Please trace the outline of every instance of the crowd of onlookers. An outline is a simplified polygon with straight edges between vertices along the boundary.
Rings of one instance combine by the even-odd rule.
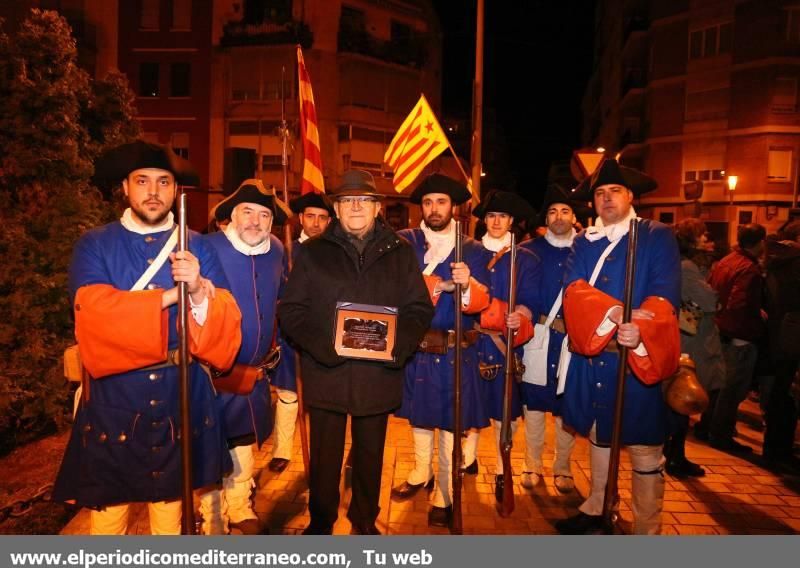
[[[800,220],[788,222],[775,234],[767,235],[765,228],[757,223],[739,227],[737,245],[721,259],[715,255],[715,245],[702,220],[688,217],[674,227],[682,259],[682,313],[694,324],[681,327],[682,351],[689,354],[695,362],[698,379],[709,395],[709,407],[694,425],[693,434],[696,439],[708,442],[712,447],[735,454],[750,454],[753,448],[736,440],[737,410],[750,392],[755,390],[763,416],[764,432],[763,457],[772,464],[797,467],[799,461],[794,452],[798,407],[800,344]],[[689,418],[673,412],[671,419],[671,433],[665,446],[666,472],[679,477],[703,476],[703,468],[687,459],[684,450],[685,440],[690,428]]]

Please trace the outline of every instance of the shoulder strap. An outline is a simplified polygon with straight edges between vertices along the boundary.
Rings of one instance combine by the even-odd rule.
[[[177,243],[178,227],[176,227],[154,261],[131,288],[130,291],[140,291],[145,287],[165,263],[169,255]]]

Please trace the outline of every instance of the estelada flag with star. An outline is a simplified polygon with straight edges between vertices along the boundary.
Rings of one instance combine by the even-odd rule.
[[[448,139],[423,94],[420,99],[400,127],[392,141],[384,156],[384,162],[391,167],[394,173],[393,182],[395,190],[399,193],[409,186],[420,173],[425,166],[450,146]]]

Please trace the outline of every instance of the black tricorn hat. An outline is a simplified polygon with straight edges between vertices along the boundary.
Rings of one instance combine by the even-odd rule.
[[[593,195],[596,188],[605,185],[611,184],[624,186],[637,196],[653,191],[658,187],[656,180],[637,170],[621,165],[613,158],[605,158],[592,175],[584,179],[572,192],[572,199],[582,201],[593,201]]]
[[[243,181],[237,190],[216,205],[212,212],[213,217],[219,222],[230,219],[233,209],[241,203],[254,203],[266,207],[272,211],[275,224],[281,225],[293,214],[286,204],[275,195],[274,189],[265,187],[261,179],[248,179]]]
[[[353,196],[367,196],[379,199],[383,197],[378,191],[373,176],[368,172],[363,170],[353,169],[347,171],[343,174],[341,184],[336,188],[331,196],[331,200],[337,200],[342,197]]]
[[[300,214],[308,207],[312,207],[327,210],[332,218],[336,215],[331,200],[324,194],[317,192],[308,192],[298,197],[294,198],[289,201],[289,206],[293,213]]]
[[[133,142],[121,145],[107,151],[98,158],[95,164],[95,171],[92,181],[96,186],[103,188],[111,187],[119,183],[135,170],[149,168],[165,170],[171,172],[174,176],[177,184],[188,186],[200,186],[200,178],[196,171],[188,161],[176,155],[171,148],[163,145],[138,140]]]
[[[455,205],[459,205],[466,202],[471,198],[471,194],[466,186],[451,178],[442,174],[437,173],[433,173],[423,180],[410,195],[410,201],[416,204],[420,204],[424,195],[434,193],[444,194],[449,196]]]
[[[577,218],[582,218],[591,214],[591,209],[587,206],[585,202],[576,201],[573,195],[565,190],[563,186],[557,183],[549,183],[546,189],[540,212],[536,219],[537,225],[542,226],[547,225],[547,213],[549,208],[556,203],[562,203],[570,207]]]
[[[526,200],[515,193],[498,190],[494,190],[487,193],[477,207],[473,209],[472,214],[481,220],[488,212],[501,213],[505,213],[514,217],[515,221],[526,221],[535,215],[535,211]]]

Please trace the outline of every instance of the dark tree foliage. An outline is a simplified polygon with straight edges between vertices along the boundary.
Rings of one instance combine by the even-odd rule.
[[[113,218],[114,208],[90,182],[95,158],[105,149],[133,139],[141,133],[134,111],[134,98],[123,75],[115,72],[102,80],[94,80],[77,65],[77,46],[65,19],[55,12],[34,10],[16,33],[7,36],[0,21],[0,443],[0,455],[19,444],[51,431],[69,419],[71,391],[63,376],[62,349],[74,342],[71,308],[67,292],[67,272],[74,243],[84,231]]]

